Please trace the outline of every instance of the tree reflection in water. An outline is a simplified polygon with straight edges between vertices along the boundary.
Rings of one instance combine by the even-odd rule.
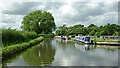
[[[23,54],[24,62],[25,60],[26,64],[28,64],[32,66],[47,66],[51,65],[51,64],[54,59],[55,53],[55,49],[56,48],[52,47],[51,42],[53,40],[49,39],[45,39],[42,43],[30,49]]]

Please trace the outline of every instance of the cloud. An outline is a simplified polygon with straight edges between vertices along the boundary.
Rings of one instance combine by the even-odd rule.
[[[23,17],[23,15],[13,15],[9,14],[11,15],[7,14],[1,14],[0,24],[0,28],[3,28],[1,27],[5,28],[9,28],[20,29],[21,24]]]
[[[9,23],[6,23],[0,22],[0,28],[9,28],[21,30],[20,25],[21,27],[21,22],[11,23],[7,24]]]
[[[2,8],[2,13],[5,14],[19,15],[24,15],[28,13],[29,13],[35,9],[33,8],[37,6],[41,3],[37,3],[33,4],[32,2],[22,2],[24,3],[18,2],[12,2],[11,4],[4,6],[3,10]]]
[[[62,25],[63,23],[67,23],[68,27],[69,26],[76,24],[82,24],[87,26],[88,24],[93,23],[99,25],[101,25],[101,22],[103,26],[104,25],[107,23],[109,23],[107,22],[103,22],[105,19],[101,19],[96,20],[95,21],[95,17],[100,17],[104,16],[102,17],[105,18],[103,17],[107,15],[104,14],[109,13],[116,12],[116,14],[118,10],[116,9],[118,9],[117,4],[117,2],[107,3],[108,4],[104,3],[99,2],[101,3],[91,2],[81,2],[83,3],[79,2],[75,2],[71,3],[67,3],[61,6],[58,10],[54,10],[53,8],[52,12],[54,17],[55,17],[55,21],[58,26]],[[109,20],[110,20],[109,22],[111,23],[117,23],[117,20],[118,19],[115,19],[117,17],[113,18],[112,20],[110,15],[108,16],[107,16]],[[116,20],[116,21],[116,22],[114,21],[115,22],[112,21],[113,19]],[[92,18],[90,18],[88,17],[92,16]],[[91,21],[93,20],[94,22]],[[99,24],[98,21],[98,20],[99,20]],[[114,14],[113,16],[114,17]]]
[[[10,24],[19,23],[14,26],[20,25],[24,16],[29,13],[34,11],[39,10],[51,12],[55,19],[55,22],[57,26],[60,26],[64,24],[67,24],[67,26],[72,26],[76,24],[82,24],[86,26],[87,26],[92,23],[98,25],[98,26],[100,25],[104,25],[108,23],[113,23],[117,24],[118,22],[117,23],[118,17],[117,19],[118,3],[116,2],[88,2],[90,1],[86,2],[72,2],[72,0],[68,2],[64,1],[66,2],[4,2],[2,5],[0,12],[1,13],[0,15],[2,18],[2,20],[0,20],[1,24],[2,23]],[[12,25],[9,27],[13,27]]]
[[[36,10],[41,10],[46,11],[53,8],[55,9],[60,8],[58,7],[64,3],[62,3],[56,2],[58,3],[50,2],[11,2],[13,3],[9,2],[8,3],[8,5],[4,5],[4,7],[1,12],[4,14],[18,15],[25,15]],[[3,3],[6,4],[7,4],[7,3]]]
[[[106,25],[107,23],[118,24],[118,13],[114,11],[115,12],[109,12],[105,13],[102,15],[95,16],[91,16],[89,17],[90,19],[88,22],[88,24],[93,23],[97,25]]]
[[[2,19],[1,18],[0,22],[7,23],[15,23],[21,21],[22,21],[23,15],[11,15],[7,14],[3,14],[1,15]]]

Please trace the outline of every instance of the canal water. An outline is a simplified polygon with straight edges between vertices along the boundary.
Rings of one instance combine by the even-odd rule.
[[[97,46],[93,45],[82,44],[78,42],[70,41],[66,41],[51,39],[45,39],[44,41],[37,45],[32,47],[33,48],[30,48],[16,56],[4,62],[3,63],[4,66],[118,66],[118,49],[119,51],[118,47],[114,46],[110,46],[98,45]]]

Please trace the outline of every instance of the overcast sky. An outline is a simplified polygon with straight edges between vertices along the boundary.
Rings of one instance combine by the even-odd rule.
[[[55,22],[57,26],[60,26],[64,24],[67,24],[67,26],[72,26],[76,24],[81,24],[87,26],[90,24],[94,24],[99,26],[100,25],[106,25],[108,23],[114,24],[118,24],[118,2],[111,1],[107,2],[108,1],[104,2],[75,2],[71,1],[67,2],[69,1],[61,2],[5,2],[5,1],[0,3],[0,17],[1,15],[0,22],[0,28],[4,27],[7,28],[12,27],[10,28],[20,29],[21,23],[24,16],[29,13],[34,11],[39,10],[51,12],[54,18],[55,18]]]

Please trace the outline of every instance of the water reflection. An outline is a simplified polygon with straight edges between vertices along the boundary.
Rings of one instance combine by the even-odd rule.
[[[75,43],[75,48],[78,49],[79,49],[83,51],[87,51],[92,50],[96,48],[96,45],[86,44],[82,45],[78,43]]]
[[[85,44],[78,42],[68,41],[60,40],[56,40],[57,43],[61,45],[59,46],[65,48],[69,46],[70,46],[77,49],[84,51],[88,51],[96,48],[96,45],[86,44]]]
[[[90,50],[90,45],[86,45],[88,44],[84,45],[84,49],[86,50]]]
[[[111,52],[111,51],[104,48],[105,47],[100,48],[95,45],[86,44],[82,44],[78,42],[72,42],[68,41],[68,43],[63,43],[66,41],[60,41],[56,40],[56,44],[54,44],[58,46],[56,46],[57,50],[57,52],[60,54],[56,54],[56,58],[53,64],[53,66],[57,66],[55,65],[62,66],[113,66],[118,65],[118,50],[116,49],[115,51]]]
[[[18,59],[15,59],[15,60],[10,63],[12,64],[7,64],[8,66],[12,65],[10,66],[17,66],[15,65],[24,66],[114,66],[118,65],[118,51],[117,47],[113,46],[112,47],[110,46],[102,46],[96,45],[98,46],[92,45],[88,45],[87,43],[87,45],[80,43],[72,41],[66,41],[50,39],[45,39],[42,43],[31,48],[21,54]]]
[[[73,41],[69,41],[59,40],[54,40],[54,42],[57,42],[52,45],[57,45],[56,48],[58,49],[62,49],[64,52],[67,48],[71,48],[74,49],[75,48],[74,43]]]
[[[35,47],[31,49],[30,49],[23,54],[23,56],[25,63],[30,65],[33,66],[47,66],[51,65],[52,61],[54,60],[55,52],[55,48],[52,47],[51,42],[53,40],[50,39],[46,41],[45,42],[46,38],[42,43],[42,44]]]
[[[21,52],[19,53],[18,54],[9,56],[7,59],[3,60],[2,61],[2,67],[7,67],[8,62],[9,63],[12,63],[13,61],[18,59],[19,57]]]

